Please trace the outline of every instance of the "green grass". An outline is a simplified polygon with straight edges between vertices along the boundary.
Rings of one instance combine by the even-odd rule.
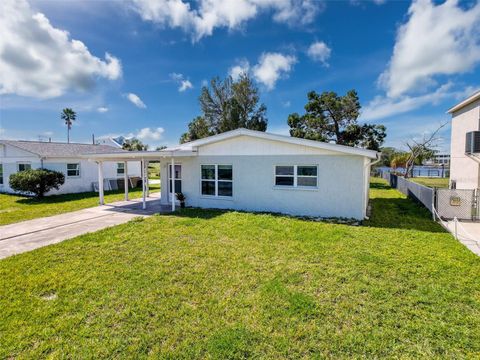
[[[417,183],[424,185],[428,187],[447,188],[449,187],[449,178],[420,178],[416,177],[418,178],[411,178],[409,179]]]
[[[433,222],[426,211],[380,181],[372,184],[373,214],[370,221],[360,227],[322,223],[274,215],[187,209],[172,215],[156,216],[107,229],[0,261],[0,358],[204,358],[219,359],[238,358],[478,358],[480,354],[480,260]]]
[[[0,194],[0,225],[4,225],[37,218],[55,215],[68,212],[79,210],[90,207],[97,206],[99,202],[98,193],[92,192],[61,195],[47,196],[42,199],[38,199],[21,196],[5,194]],[[105,191],[105,202],[108,203],[116,201],[120,201],[124,199],[124,190],[116,191]],[[131,199],[137,198],[141,197],[142,193],[141,188],[129,189],[129,195]],[[160,185],[150,185],[151,191],[158,191]]]

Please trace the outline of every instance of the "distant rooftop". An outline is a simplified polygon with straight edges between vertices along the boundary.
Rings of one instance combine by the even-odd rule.
[[[451,114],[474,102],[478,100],[480,100],[480,90],[471,95],[466,99],[462,101],[448,110],[447,112]]]
[[[15,140],[14,140],[0,140],[1,143],[13,146],[42,157],[75,157],[86,154],[100,154],[118,152],[124,152],[126,151],[114,146],[105,145],[74,143],[48,142]]]

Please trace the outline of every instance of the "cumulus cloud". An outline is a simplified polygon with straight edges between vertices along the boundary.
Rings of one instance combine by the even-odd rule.
[[[133,93],[128,93],[127,95],[126,93],[126,98],[132,103],[139,108],[146,108],[146,107],[145,103],[141,100],[139,96]]]
[[[270,53],[269,52],[261,54],[258,64],[255,65],[252,70],[254,76],[257,82],[262,83],[269,91],[275,88],[276,83],[280,78],[288,76],[297,60],[295,56],[288,55],[284,55],[280,53]]]
[[[229,70],[229,74],[232,78],[235,81],[239,79],[242,74],[248,74],[250,70],[250,65],[247,59],[240,59],[242,60],[238,60],[236,65],[232,66]]]
[[[322,41],[318,41],[313,43],[308,47],[307,54],[312,60],[319,62],[321,62],[324,66],[328,66],[328,62],[327,62],[330,57],[331,53],[331,49],[323,42]]]
[[[109,111],[108,107],[98,107],[97,110],[99,113],[104,113]]]
[[[178,28],[192,35],[193,41],[197,41],[206,36],[210,36],[216,28],[226,28],[230,30],[238,29],[246,22],[254,18],[261,12],[271,11],[274,21],[281,23],[306,25],[313,22],[318,12],[322,10],[324,3],[314,0],[199,0],[197,8],[192,7],[190,2],[179,0],[131,0],[132,7],[144,20],[153,22],[163,27]]]
[[[91,54],[85,44],[78,40],[71,39],[68,32],[54,27],[43,13],[35,13],[26,0],[2,0],[0,4],[0,65],[0,94],[13,94],[38,98],[51,98],[61,96],[70,89],[83,91],[92,89],[98,77],[113,80],[121,78],[122,68],[119,59],[107,53],[103,60]]]
[[[429,0],[416,0],[410,5],[407,22],[400,26],[397,32],[396,41],[391,59],[387,68],[379,78],[380,85],[384,87],[389,97],[397,97],[407,93],[426,89],[435,84],[435,77],[439,75],[449,75],[468,72],[474,68],[480,61],[480,1],[466,9],[462,7],[454,0],[448,0],[441,4],[436,5]]]
[[[187,79],[185,78],[183,74],[177,73],[171,73],[170,76],[172,80],[178,84],[178,90],[179,92],[183,92],[187,90],[187,89],[191,89],[193,88],[193,84]]]
[[[149,140],[156,141],[161,140],[165,131],[164,128],[160,127],[155,128],[145,127],[147,128],[143,128],[137,132],[129,134],[128,138],[134,137],[139,139],[143,141],[147,141]]]

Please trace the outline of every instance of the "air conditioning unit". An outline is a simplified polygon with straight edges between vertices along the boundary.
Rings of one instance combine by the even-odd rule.
[[[480,131],[472,131],[466,133],[465,153],[468,154],[476,153],[480,153]]]

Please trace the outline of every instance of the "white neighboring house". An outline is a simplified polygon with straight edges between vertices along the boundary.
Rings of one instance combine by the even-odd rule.
[[[80,156],[84,154],[119,153],[127,152],[115,146],[86,144],[30,141],[0,140],[0,192],[14,193],[9,184],[9,175],[24,170],[42,168],[59,171],[65,174],[65,182],[59,189],[50,191],[47,195],[93,191],[92,183],[98,181],[97,164]],[[109,179],[124,178],[124,163],[109,163],[104,166],[104,178]],[[128,176],[140,177],[140,164],[136,162],[128,165]]]
[[[450,187],[460,189],[475,189],[480,188],[480,90],[468,98],[448,110],[452,116],[450,174]]]
[[[182,192],[186,197],[186,205],[201,208],[214,208],[283,213],[295,215],[321,217],[342,217],[360,219],[365,219],[369,196],[370,167],[378,158],[378,153],[374,151],[315,141],[243,129],[242,128],[158,151],[129,152],[125,154],[99,154],[87,157],[104,164],[124,160],[161,161],[161,205],[171,205],[175,210],[175,202],[172,203],[172,193]]]

